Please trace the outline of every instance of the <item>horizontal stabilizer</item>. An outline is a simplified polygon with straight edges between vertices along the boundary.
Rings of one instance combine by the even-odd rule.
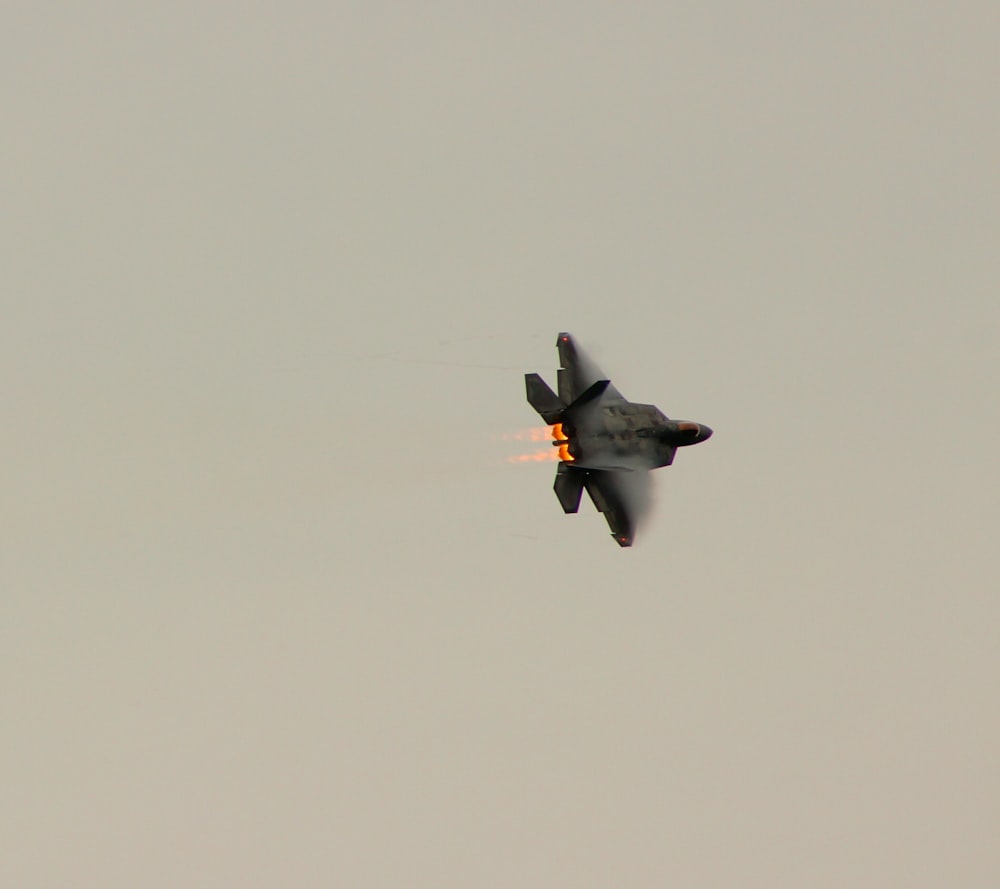
[[[603,394],[610,384],[610,380],[604,379],[596,382],[591,385],[572,402],[567,409],[567,412],[572,412],[578,409],[584,405],[599,398]]]
[[[558,466],[554,486],[555,492],[565,513],[574,513],[578,512],[583,490],[585,474],[572,469],[567,463],[562,463]]]
[[[530,404],[540,415],[547,424],[551,425],[560,421],[566,406],[537,373],[525,374],[525,380],[527,399]]]

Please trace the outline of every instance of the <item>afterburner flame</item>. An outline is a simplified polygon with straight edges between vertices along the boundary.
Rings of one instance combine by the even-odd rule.
[[[574,458],[569,452],[568,436],[564,433],[561,422],[548,427],[535,427],[503,435],[504,440],[541,442],[551,440],[555,447],[534,453],[512,456],[507,458],[508,462],[520,463],[527,462],[537,462],[560,461],[572,462]]]
[[[508,462],[516,463],[557,461],[560,459],[559,455],[555,450],[549,449],[549,450],[537,452],[536,453],[511,456],[507,458]]]
[[[503,435],[503,439],[509,441],[534,441],[538,442],[547,441],[550,436],[550,428],[546,426],[524,429],[511,433],[507,433]]]
[[[563,430],[563,426],[560,422],[552,426],[551,433],[553,439],[559,443],[557,455],[561,461],[571,462],[575,459],[569,452],[568,437]]]

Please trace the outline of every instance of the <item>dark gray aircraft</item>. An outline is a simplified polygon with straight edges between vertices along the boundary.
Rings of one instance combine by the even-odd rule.
[[[558,397],[537,373],[525,374],[527,400],[549,426],[562,461],[558,465],[554,489],[565,513],[576,513],[585,487],[597,510],[604,513],[615,541],[622,547],[633,545],[637,525],[648,511],[650,500],[649,470],[672,464],[677,448],[700,443],[711,437],[713,430],[703,424],[669,419],[653,405],[628,402],[575,343],[569,333],[558,334],[557,346],[559,354]]]

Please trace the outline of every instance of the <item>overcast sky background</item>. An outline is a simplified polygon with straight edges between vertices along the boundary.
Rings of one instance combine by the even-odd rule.
[[[1,13],[0,316],[0,884],[23,889],[286,887],[517,889],[652,887],[987,889],[1000,873],[1000,571],[998,565],[1000,266],[1000,12],[994,2],[898,3],[8,4]],[[656,474],[658,511],[633,550],[620,550],[591,506],[565,518],[551,490],[554,465],[506,461],[535,448],[503,437],[539,422],[523,398],[523,372],[555,378],[557,331],[572,330],[627,396],[714,427],[714,438]]]

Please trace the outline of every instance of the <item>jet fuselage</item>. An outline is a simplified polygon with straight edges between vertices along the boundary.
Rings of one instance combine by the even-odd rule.
[[[696,444],[706,440],[712,435],[712,430],[703,424],[669,419],[654,405],[621,401],[610,403],[600,401],[582,409],[577,417],[562,424],[562,431],[568,439],[568,452],[574,461],[620,464],[624,467],[652,469],[670,465],[673,461],[676,448]]]

